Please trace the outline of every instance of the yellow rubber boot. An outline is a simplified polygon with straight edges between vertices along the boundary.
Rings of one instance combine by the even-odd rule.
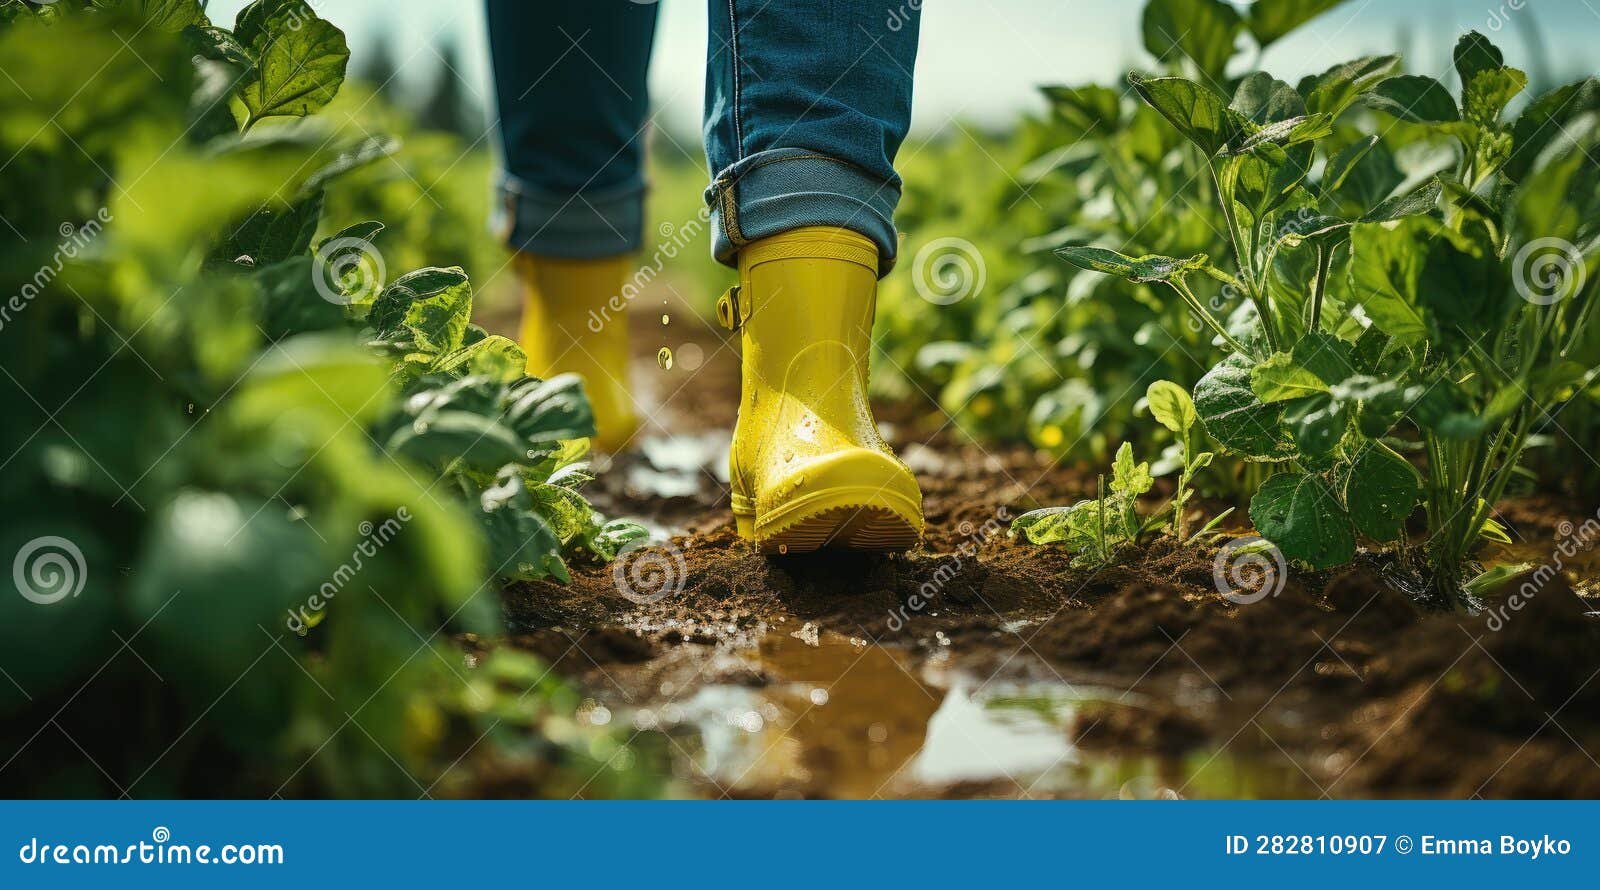
[[[880,437],[867,398],[867,374],[878,265],[874,243],[854,232],[827,227],[805,227],[753,242],[739,252],[739,285],[724,295],[717,309],[722,324],[743,332],[742,396],[730,460],[733,509],[739,533],[767,552],[805,552],[823,547],[899,551],[914,546],[922,534],[921,494],[914,477]]]
[[[615,453],[631,439],[639,424],[627,383],[629,351],[626,303],[619,296],[632,266],[630,258],[568,259],[534,256],[520,252],[513,260],[525,293],[520,342],[528,357],[527,373],[543,378],[570,371],[582,376],[598,430],[593,444],[600,450]]]

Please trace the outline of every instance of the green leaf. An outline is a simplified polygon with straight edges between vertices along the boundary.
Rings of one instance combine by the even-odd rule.
[[[1369,135],[1354,142],[1329,159],[1323,173],[1321,182],[1323,190],[1330,192],[1338,190],[1356,166],[1379,141],[1378,135]]]
[[[1356,528],[1368,537],[1379,542],[1389,542],[1398,538],[1406,519],[1415,507],[1421,490],[1421,478],[1413,466],[1402,457],[1381,443],[1372,443],[1363,449],[1354,462],[1346,480],[1345,499]]]
[[[1513,68],[1500,68],[1478,72],[1466,85],[1463,91],[1462,108],[1465,120],[1483,127],[1495,126],[1507,105],[1526,88],[1529,79],[1524,72]]]
[[[1586,242],[1596,219],[1600,217],[1600,162],[1596,162],[1593,142],[1565,140],[1561,143],[1553,142],[1548,146],[1546,158],[1522,178],[1511,199],[1514,240],[1534,245],[1534,253],[1523,255],[1518,252],[1510,255],[1521,258],[1514,267],[1527,272],[1524,279],[1531,291],[1539,291],[1541,299],[1566,298],[1573,287],[1582,284],[1586,276],[1581,274],[1546,275],[1541,273],[1563,271],[1576,274],[1581,253],[1576,245]],[[1545,267],[1545,254],[1560,261],[1555,266]]]
[[[507,466],[498,473],[494,484],[481,493],[480,502],[482,509],[479,519],[489,538],[491,565],[496,567],[499,576],[520,580],[533,580],[553,576],[564,583],[571,578],[560,556],[562,541],[547,520],[536,509],[536,500],[515,467]]]
[[[524,440],[536,446],[552,446],[558,442],[593,436],[595,431],[592,410],[582,387],[582,378],[575,374],[568,373],[555,376],[544,382],[528,377],[514,387],[506,418]]]
[[[1196,410],[1189,393],[1177,384],[1166,380],[1159,380],[1152,383],[1147,389],[1147,400],[1153,417],[1166,428],[1181,435],[1186,435],[1193,427],[1197,420]]]
[[[1303,24],[1337,6],[1346,0],[1258,0],[1247,7],[1247,22],[1249,30],[1259,46],[1264,49]]]
[[[1508,280],[1506,267],[1493,254],[1463,250],[1449,239],[1439,238],[1427,245],[1426,258],[1418,285],[1418,299],[1425,312],[1435,320],[1445,336],[1460,334],[1474,339],[1494,329],[1511,306],[1513,290]],[[1452,348],[1465,345],[1451,342]]]
[[[135,4],[141,16],[156,30],[175,33],[191,26],[204,26],[209,24],[201,3],[197,0],[138,0]]]
[[[491,335],[482,339],[442,356],[435,364],[432,370],[445,373],[459,373],[485,375],[494,379],[509,382],[522,378],[526,372],[527,358],[523,350],[513,341],[499,335]]]
[[[1085,500],[1068,507],[1049,507],[1027,512],[1013,520],[1010,531],[1012,535],[1020,533],[1034,545],[1063,544],[1074,550],[1088,549],[1096,546],[1098,522],[1099,501]]]
[[[322,411],[340,427],[349,422],[364,426],[382,416],[393,403],[387,364],[344,334],[318,333],[296,336],[273,345],[264,351],[244,376],[228,406],[230,413],[251,423],[267,424],[288,414]]]
[[[1163,282],[1205,268],[1209,262],[1203,254],[1181,259],[1155,255],[1148,255],[1135,258],[1108,249],[1084,246],[1068,246],[1054,251],[1057,255],[1083,269],[1114,275],[1136,283]]]
[[[1323,114],[1300,116],[1277,121],[1245,134],[1237,144],[1230,143],[1222,148],[1219,154],[1225,156],[1253,153],[1272,164],[1281,165],[1286,159],[1281,151],[1274,151],[1325,137],[1332,132],[1332,120]]]
[[[1235,91],[1230,107],[1255,124],[1262,125],[1307,115],[1305,103],[1299,94],[1287,84],[1264,72],[1253,72],[1242,79]]]
[[[1294,448],[1285,438],[1281,429],[1282,409],[1280,405],[1262,403],[1251,388],[1252,361],[1245,356],[1234,354],[1211,369],[1196,385],[1194,395],[1196,410],[1207,432],[1227,449],[1251,460],[1272,461],[1288,459],[1294,457]]]
[[[1097,85],[1078,87],[1052,85],[1041,88],[1055,115],[1079,133],[1116,131],[1121,125],[1122,109],[1122,97],[1117,91]]]
[[[1296,362],[1291,354],[1279,352],[1270,356],[1251,370],[1251,389],[1260,400],[1267,403],[1279,402],[1329,392],[1329,384],[1308,369]]]
[[[397,430],[385,445],[385,451],[437,467],[448,467],[459,461],[467,468],[482,472],[493,472],[507,464],[527,460],[526,448],[511,428],[492,419],[472,412],[447,410],[435,413],[427,420],[420,419]]]
[[[1375,438],[1389,435],[1415,400],[1409,388],[1400,380],[1380,378],[1368,375],[1355,375],[1332,388],[1331,394],[1335,400],[1348,406],[1357,413],[1359,430],[1368,437]]]
[[[1344,405],[1327,394],[1321,394],[1310,398],[1303,398],[1285,405],[1283,421],[1303,459],[1315,459],[1320,466],[1333,453],[1342,440],[1347,427],[1350,413]]]
[[[323,206],[322,194],[318,192],[284,208],[263,208],[248,216],[212,254],[221,261],[232,261],[241,256],[247,257],[257,266],[274,264],[306,252],[317,229]]]
[[[349,54],[343,32],[319,16],[302,0],[256,0],[239,13],[233,35],[255,61],[236,94],[246,113],[241,123],[245,127],[265,118],[283,116],[302,117],[323,108],[336,94],[345,77]]]
[[[1226,105],[1222,97],[1209,88],[1193,81],[1175,77],[1148,79],[1132,73],[1128,79],[1142,97],[1188,139],[1197,145],[1209,156],[1213,156],[1235,139],[1241,128],[1241,120]]]
[[[1164,63],[1171,65],[1186,60],[1203,76],[1214,82],[1222,81],[1227,63],[1233,54],[1236,42],[1243,29],[1243,22],[1238,12],[1230,5],[1220,0],[1151,0],[1145,6],[1142,19],[1142,30],[1145,48]]]
[[[1125,442],[1120,445],[1113,463],[1113,473],[1110,488],[1114,492],[1137,496],[1148,492],[1153,486],[1154,481],[1149,471],[1149,462],[1135,463],[1132,453],[1132,446]]]
[[[1390,197],[1377,205],[1360,218],[1360,222],[1388,222],[1411,216],[1428,213],[1436,208],[1443,189],[1441,181],[1437,178],[1433,178],[1414,190]]]
[[[1504,57],[1500,50],[1487,38],[1477,31],[1473,30],[1459,38],[1453,52],[1453,62],[1462,84],[1470,84],[1479,73],[1501,69],[1504,65]]]
[[[1319,570],[1341,565],[1353,558],[1355,551],[1355,538],[1351,520],[1322,479],[1315,474],[1295,473],[1280,473],[1268,479],[1251,499],[1249,515],[1259,532],[1274,543],[1286,557]]]
[[[1349,344],[1326,332],[1314,331],[1306,334],[1297,342],[1290,353],[1276,353],[1255,367],[1251,373],[1251,388],[1258,398],[1268,403],[1328,393],[1331,386],[1344,380],[1354,372]]]
[[[1418,289],[1426,257],[1426,240],[1432,236],[1432,229],[1423,225],[1416,216],[1395,224],[1365,223],[1354,226],[1351,231],[1352,257],[1350,271],[1353,296],[1382,331],[1402,343],[1421,343],[1426,337],[1428,329],[1419,300]]]
[[[1458,121],[1460,117],[1455,101],[1446,88],[1435,79],[1420,75],[1399,75],[1383,81],[1365,98],[1369,106],[1385,111],[1403,120],[1415,123],[1446,123]]]
[[[1300,82],[1299,91],[1305,98],[1307,112],[1325,114],[1332,118],[1337,118],[1354,103],[1362,98],[1397,69],[1402,59],[1397,55],[1360,58],[1331,68],[1319,75],[1308,77]]]
[[[622,549],[635,542],[648,538],[649,532],[645,527],[631,520],[623,519],[614,519],[607,522],[586,539],[585,544],[598,559],[604,562],[612,561]]]
[[[1592,77],[1559,88],[1536,99],[1522,113],[1512,127],[1513,149],[1503,168],[1505,174],[1512,179],[1520,181],[1529,173],[1550,142],[1565,137],[1566,124],[1581,115],[1600,110],[1600,81]]]
[[[381,338],[407,337],[417,350],[434,355],[450,352],[462,345],[471,310],[472,296],[466,274],[458,267],[442,268],[430,267],[407,274],[387,285],[374,301],[369,320]]]

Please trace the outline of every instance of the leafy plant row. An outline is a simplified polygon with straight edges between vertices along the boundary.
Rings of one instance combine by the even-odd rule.
[[[7,417],[0,491],[8,518],[0,545],[7,559],[45,541],[66,543],[67,592],[47,603],[0,596],[0,700],[21,765],[0,774],[6,787],[78,776],[89,793],[222,793],[206,770],[227,762],[226,793],[426,794],[459,756],[491,750],[524,766],[545,792],[625,793],[649,793],[630,773],[608,767],[621,741],[574,725],[575,695],[524,655],[497,653],[468,680],[450,633],[502,630],[497,591],[504,579],[566,578],[569,560],[607,559],[644,532],[632,523],[604,522],[579,492],[591,475],[580,461],[593,420],[577,378],[529,379],[516,344],[471,325],[472,287],[461,269],[429,267],[385,280],[378,221],[324,219],[324,194],[341,176],[386,163],[399,144],[385,135],[342,143],[313,117],[341,88],[348,56],[343,34],[300,0],[256,0],[224,29],[194,0],[0,5],[0,148],[12,159],[0,172],[0,212],[20,237],[0,247],[7,310],[0,322],[0,409]],[[69,747],[27,738],[48,719],[88,746],[99,775]]]
[[[1275,470],[1250,495],[1250,520],[1291,559],[1319,570],[1351,561],[1359,538],[1398,545],[1442,602],[1459,605],[1475,545],[1483,536],[1504,536],[1492,516],[1539,426],[1600,373],[1593,309],[1600,214],[1600,84],[1588,79],[1539,96],[1513,118],[1505,111],[1528,81],[1485,36],[1471,32],[1454,49],[1459,97],[1429,76],[1399,74],[1396,56],[1357,59],[1291,86],[1258,71],[1241,78],[1228,96],[1207,82],[1181,77],[1129,77],[1134,90],[1204,159],[1202,191],[1216,206],[1227,248],[1181,256],[1132,254],[1102,245],[1067,246],[1057,252],[1076,266],[1133,283],[1162,285],[1175,307],[1199,320],[1223,355],[1192,387],[1198,420],[1225,454]],[[1428,158],[1403,179],[1382,143],[1390,130],[1400,130],[1413,158]],[[1226,314],[1216,311],[1192,285],[1213,282],[1239,298]],[[1184,37],[1201,73],[1221,78],[1220,60]],[[1166,4],[1212,10],[1201,22],[1232,21],[1219,4]],[[1418,541],[1410,541],[1408,520],[1419,505],[1426,511]],[[1349,125],[1353,117],[1378,122],[1380,133]]]

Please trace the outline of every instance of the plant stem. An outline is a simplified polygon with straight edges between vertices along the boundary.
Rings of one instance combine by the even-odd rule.
[[[1324,298],[1327,280],[1336,247],[1329,247],[1325,249],[1323,245],[1317,244],[1317,266],[1313,289],[1310,318],[1307,330],[1316,332],[1319,328],[1322,305]]]
[[[1180,296],[1206,325],[1234,350],[1247,356],[1251,355],[1250,351],[1239,341],[1230,335],[1222,325],[1212,317],[1199,300],[1181,279],[1173,278],[1166,281]]]
[[[1106,515],[1105,508],[1106,500],[1105,477],[1103,473],[1098,475],[1098,492],[1097,509],[1098,515],[1097,532],[1098,544],[1100,551],[1100,555],[1103,561],[1109,562],[1109,553],[1106,535]]]

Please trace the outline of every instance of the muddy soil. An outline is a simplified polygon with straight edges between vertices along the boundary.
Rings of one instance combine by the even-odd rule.
[[[513,643],[543,655],[590,696],[582,716],[659,736],[681,793],[714,797],[1600,797],[1600,549],[1564,556],[1557,545],[1578,538],[1598,505],[1527,496],[1501,507],[1517,544],[1484,554],[1486,562],[1531,562],[1536,570],[1489,596],[1478,616],[1433,613],[1414,604],[1403,570],[1373,556],[1328,574],[1287,571],[1281,582],[1225,598],[1219,591],[1219,544],[1184,548],[1159,540],[1119,565],[1091,572],[1071,567],[1069,554],[1008,539],[1008,520],[1038,506],[1069,503],[1091,494],[1093,471],[1059,465],[1029,449],[962,445],[903,405],[886,432],[924,487],[928,535],[912,554],[762,557],[735,536],[727,508],[726,451],[737,395],[737,345],[716,332],[675,321],[693,314],[671,306],[673,325],[636,324],[635,382],[653,406],[636,450],[616,460],[592,492],[602,509],[649,523],[660,542],[606,567],[579,570],[571,585],[527,584],[506,593]],[[678,354],[673,371],[659,371],[653,357],[664,342]]]

